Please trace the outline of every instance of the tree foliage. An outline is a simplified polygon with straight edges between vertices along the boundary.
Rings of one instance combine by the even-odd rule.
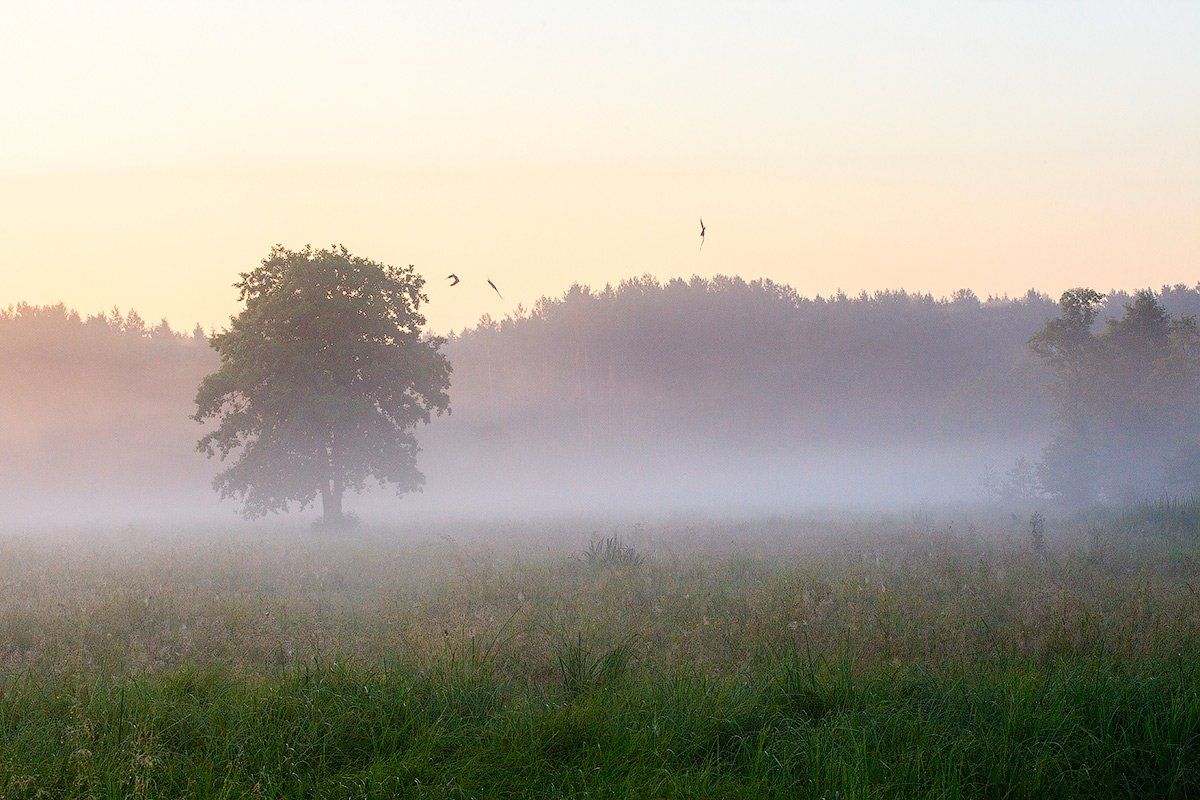
[[[1123,316],[1107,320],[1099,334],[1093,330],[1102,296],[1090,289],[1076,289],[1063,293],[1060,316],[1048,322],[1029,344],[1052,370],[1058,407],[1056,430],[1042,457],[1041,476],[1044,486],[1075,505],[1094,500],[1101,496],[1144,495],[1165,487],[1187,471],[1190,461],[1186,456],[1200,441],[1200,331],[1193,316],[1173,317],[1151,292],[1137,292],[1123,307]]]
[[[443,340],[423,335],[424,280],[410,267],[398,268],[351,255],[344,247],[292,251],[277,245],[257,269],[243,274],[235,285],[245,306],[226,330],[212,336],[211,345],[220,355],[220,368],[202,381],[197,394],[195,420],[219,423],[199,441],[198,448],[209,456],[236,457],[213,481],[222,496],[240,498],[249,517],[287,509],[293,503],[306,507],[320,494],[326,519],[340,519],[343,492],[362,489],[369,477],[402,493],[420,489],[424,480],[416,465],[415,426],[448,409],[449,363],[439,349]]]

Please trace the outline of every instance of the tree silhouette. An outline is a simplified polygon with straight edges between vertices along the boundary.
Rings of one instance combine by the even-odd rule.
[[[1100,345],[1092,330],[1105,296],[1091,289],[1077,288],[1064,292],[1060,300],[1060,316],[1050,320],[1029,341],[1030,348],[1049,366],[1055,378],[1052,390],[1058,401],[1057,428],[1044,451],[1040,468],[1042,484],[1070,503],[1080,505],[1093,500],[1098,492],[1095,430],[1102,391],[1097,391],[1100,369],[1098,365]]]
[[[1200,332],[1192,316],[1173,317],[1150,291],[1137,292],[1123,306],[1123,316],[1107,320],[1102,333],[1092,331],[1102,296],[1089,289],[1075,289],[1063,294],[1060,314],[1030,340],[1030,346],[1054,372],[1058,427],[1044,453],[1040,471],[1044,486],[1073,504],[1089,503],[1103,493],[1114,499],[1124,494],[1142,495],[1173,482],[1187,483],[1176,475],[1189,464],[1186,454],[1200,439]]]
[[[196,421],[218,420],[218,426],[199,440],[198,450],[223,459],[236,452],[236,460],[214,478],[214,488],[243,502],[245,515],[252,517],[285,510],[294,502],[304,507],[321,496],[324,522],[333,525],[343,521],[342,501],[345,490],[361,490],[369,477],[402,493],[420,489],[424,478],[415,466],[418,446],[412,429],[448,409],[449,363],[439,350],[442,340],[423,336],[423,279],[412,267],[398,268],[353,256],[343,247],[291,251],[277,245],[257,269],[245,273],[236,284],[245,307],[227,330],[213,335],[210,345],[220,354],[220,368],[203,380],[196,396]]]

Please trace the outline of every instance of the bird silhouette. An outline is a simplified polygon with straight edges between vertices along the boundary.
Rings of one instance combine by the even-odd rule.
[[[702,218],[700,218],[700,223],[701,227],[700,234],[700,249],[702,250],[705,241],[706,227],[704,223]]]
[[[455,274],[451,274],[446,277],[452,281],[450,286],[456,286],[460,281],[459,277]]]
[[[502,300],[503,299],[502,295],[494,282],[493,283],[490,278],[486,281]]]

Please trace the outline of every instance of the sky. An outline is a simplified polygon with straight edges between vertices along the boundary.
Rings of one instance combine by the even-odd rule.
[[[1076,287],[1133,288],[1200,279],[1200,3],[708,3],[452,3],[296,2],[14,3],[0,4],[0,304],[63,302],[89,313],[119,305],[182,328],[222,326],[238,308],[232,282],[278,243],[291,247],[343,243],[359,256],[414,265],[430,279],[428,321],[441,333],[509,312],[580,282],[599,286],[637,275],[735,274],[790,283],[804,294],[899,288],[945,294],[966,286],[983,295]],[[703,251],[698,238],[701,215],[710,230]],[[442,278],[453,271],[464,281],[452,290]]]

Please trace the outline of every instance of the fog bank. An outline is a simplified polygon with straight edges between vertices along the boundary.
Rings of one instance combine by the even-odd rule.
[[[348,509],[375,520],[580,514],[655,515],[694,511],[728,515],[793,511],[816,506],[875,506],[981,498],[984,471],[1004,469],[1019,455],[1035,457],[1048,435],[1054,409],[1046,393],[1047,373],[1028,351],[1027,340],[1059,309],[1045,294],[982,300],[965,291],[945,299],[901,292],[808,299],[785,286],[727,278],[660,283],[647,278],[596,292],[579,287],[504,321],[487,321],[450,337],[444,348],[452,364],[451,413],[418,432],[426,491],[401,498],[379,490],[347,501]],[[218,467],[193,450],[203,429],[189,418],[197,384],[217,363],[202,332],[182,334],[119,312],[85,318],[63,307],[16,306],[0,317],[0,507],[6,522],[230,519],[238,509],[232,501],[220,503],[207,484]],[[1160,290],[1158,299],[1174,314],[1200,314],[1200,287]],[[1110,295],[1104,314],[1117,313],[1129,295]]]

